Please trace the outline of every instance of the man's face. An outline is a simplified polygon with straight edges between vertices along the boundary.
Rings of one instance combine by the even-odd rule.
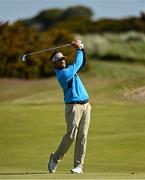
[[[65,68],[66,66],[66,62],[64,58],[62,58],[54,63],[56,68]]]

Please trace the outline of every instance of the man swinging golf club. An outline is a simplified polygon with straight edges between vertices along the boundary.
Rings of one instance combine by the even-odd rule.
[[[79,40],[76,40],[71,43],[74,48],[76,48],[76,52],[75,59],[73,64],[68,66],[66,64],[66,57],[60,52],[56,52],[52,54],[51,59],[54,65],[56,76],[59,83],[62,88],[64,93],[65,111],[65,116],[67,128],[66,133],[62,139],[56,151],[50,155],[50,159],[48,165],[48,169],[50,173],[55,173],[58,166],[58,165],[66,152],[67,152],[74,140],[76,140],[75,142],[74,161],[74,166],[72,170],[70,171],[73,173],[79,174],[83,173],[83,168],[87,142],[87,137],[90,121],[90,113],[91,107],[89,103],[89,97],[86,90],[83,85],[83,84],[78,75],[77,72],[85,66],[85,54],[84,47],[83,43]]]

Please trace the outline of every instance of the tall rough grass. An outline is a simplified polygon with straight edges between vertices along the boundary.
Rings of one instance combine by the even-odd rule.
[[[76,38],[81,39],[84,43],[86,47],[88,55],[90,55],[95,58],[103,59],[108,60],[120,60],[134,62],[141,62],[145,63],[145,34],[141,33],[133,32],[126,32],[128,33],[113,34],[115,33],[109,34],[111,33],[97,34],[77,35],[76,34]]]

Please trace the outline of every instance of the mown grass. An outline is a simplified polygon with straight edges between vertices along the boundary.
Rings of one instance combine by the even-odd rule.
[[[111,178],[141,178],[145,177],[145,155],[144,151],[145,147],[144,141],[145,131],[144,133],[145,125],[144,121],[145,113],[145,105],[143,100],[139,102],[131,99],[125,99],[124,94],[126,89],[131,90],[136,87],[140,87],[144,85],[145,67],[118,63],[96,62],[92,61],[90,65],[90,73],[81,74],[82,79],[87,88],[90,95],[90,102],[92,106],[92,112],[91,123],[89,131],[88,144],[84,170],[86,174],[78,176],[74,176],[69,173],[73,165],[73,145],[62,161],[55,176],[48,174],[47,165],[50,153],[55,150],[59,142],[65,131],[63,95],[59,86],[55,78],[51,78],[47,80],[26,80],[4,79],[0,80],[0,155],[0,179],[9,178],[42,178],[55,179],[60,178],[64,179]]]

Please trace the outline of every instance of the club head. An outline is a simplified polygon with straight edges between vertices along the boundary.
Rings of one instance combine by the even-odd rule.
[[[25,62],[26,60],[26,55],[23,55],[22,57],[22,61]]]

